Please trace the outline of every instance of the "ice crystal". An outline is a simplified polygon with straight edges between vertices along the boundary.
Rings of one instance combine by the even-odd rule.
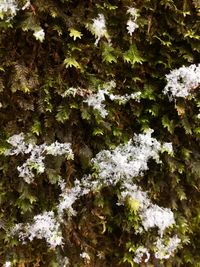
[[[72,189],[66,188],[65,182],[62,180],[61,180],[58,182],[62,192],[60,195],[60,199],[59,203],[57,207],[59,216],[61,221],[65,210],[66,211],[67,211],[69,216],[71,215],[75,215],[76,213],[72,206],[81,196],[86,194],[89,193],[90,189],[87,189],[83,187],[79,180],[75,180],[75,182],[74,187],[70,188]]]
[[[33,34],[37,41],[38,39],[40,42],[44,42],[43,41],[45,37],[45,33],[43,29],[41,28],[37,29],[39,30],[34,31],[34,33]]]
[[[18,134],[17,134],[10,137],[7,141],[8,143],[15,147],[16,147],[22,144],[23,142],[24,144],[24,134],[22,133]]]
[[[163,143],[163,144],[162,148],[163,146],[163,150],[164,150],[169,154],[173,154],[173,147],[171,142],[167,142]]]
[[[116,95],[110,94],[108,95],[110,99],[114,101],[118,101],[121,104],[126,104],[129,100],[133,99],[137,101],[140,101],[141,92],[135,92],[137,93],[133,93],[129,95],[127,94],[120,96],[122,95]]]
[[[129,142],[124,145],[119,146],[114,149],[110,151],[108,150],[104,150],[98,153],[92,161],[98,168],[99,173],[99,177],[105,182],[112,184],[116,184],[119,180],[123,180],[128,181],[137,176],[142,175],[144,171],[148,170],[147,162],[151,158],[155,159],[158,163],[159,157],[159,153],[161,149],[161,145],[156,139],[151,137],[153,130],[149,130],[144,134],[135,135],[134,140],[129,140]]]
[[[160,235],[162,236],[166,228],[167,228],[175,223],[172,211],[166,208],[162,208],[156,205],[153,205],[149,199],[146,192],[143,192],[138,186],[133,183],[133,178],[139,176],[143,175],[144,171],[148,170],[148,162],[151,157],[159,163],[159,153],[162,149],[162,145],[157,140],[150,135],[154,132],[151,129],[144,134],[135,135],[133,140],[130,140],[127,144],[116,147],[113,151],[106,150],[99,152],[93,160],[92,160],[97,169],[100,183],[113,186],[120,182],[122,183],[121,190],[121,201],[125,200],[127,196],[138,202],[139,215],[142,221],[142,225],[146,231],[151,228],[157,227]]]
[[[64,257],[62,261],[62,265],[60,266],[65,267],[69,266],[69,259],[66,257]]]
[[[5,155],[9,156],[10,155],[17,155],[21,153],[25,154],[30,152],[31,148],[28,146],[27,145],[24,140],[25,137],[23,133],[19,133],[21,134],[17,134],[10,137],[7,141],[11,146],[12,144],[12,148],[5,151]]]
[[[18,166],[17,169],[19,172],[19,177],[22,177],[28,183],[34,182],[33,181],[35,175],[33,171],[34,170],[39,174],[43,173],[45,171],[45,167],[44,162],[43,162],[45,158],[43,154],[44,152],[45,145],[44,144],[39,146],[31,144],[31,146],[28,145],[29,149],[26,153],[30,152],[30,157],[24,162],[22,166]],[[24,151],[21,151],[22,155]]]
[[[3,266],[4,267],[11,267],[12,265],[13,264],[9,261],[6,261]]]
[[[81,193],[81,187],[79,186],[75,186],[71,189],[65,189],[65,191],[63,190],[62,194],[60,196],[60,201],[58,205],[58,212],[61,218],[65,210],[66,211],[67,211],[69,215],[75,215],[76,213],[72,206],[75,202],[80,197]]]
[[[28,0],[24,5],[22,8],[22,10],[28,9],[31,5],[31,4],[30,0]]]
[[[51,210],[50,212],[44,212],[41,214],[34,216],[33,221],[32,223],[20,224],[15,225],[15,226],[12,230],[12,235],[18,234],[20,240],[26,243],[27,239],[31,241],[35,238],[40,239],[46,239],[47,242],[51,248],[55,248],[57,246],[62,245],[62,237],[60,229],[60,225],[58,221],[56,219],[54,214]]]
[[[105,104],[102,103],[105,101],[105,95],[107,94],[107,90],[100,90],[95,94],[93,94],[88,97],[87,100],[83,101],[85,102],[89,105],[87,106],[92,106],[95,110],[99,111],[100,114],[102,118],[105,118],[108,114],[108,113],[105,108]]]
[[[174,216],[173,212],[170,209],[166,208],[162,208],[156,205],[152,204],[148,207],[149,208],[143,210],[141,214],[142,220],[142,224],[145,230],[147,231],[151,228],[157,227],[162,238],[164,232],[166,229],[167,228],[171,226],[175,223]]]
[[[71,87],[63,93],[60,95],[64,98],[68,96],[72,96],[71,95],[74,97],[75,97],[77,93],[80,89],[80,88]]]
[[[162,236],[166,228],[167,228],[175,223],[173,213],[168,209],[159,207],[159,206],[152,204],[148,196],[147,192],[142,191],[137,185],[133,183],[133,178],[143,174],[148,168],[147,163],[151,157],[159,163],[159,153],[162,149],[162,145],[157,140],[151,136],[154,130],[150,130],[143,134],[135,135],[134,138],[127,143],[119,146],[112,150],[104,150],[98,153],[92,161],[96,169],[98,176],[98,180],[93,180],[93,177],[89,175],[83,177],[81,181],[76,180],[74,187],[66,190],[63,182],[59,183],[62,191],[58,208],[59,213],[61,217],[65,209],[69,215],[74,215],[75,212],[72,206],[82,195],[87,194],[91,191],[95,191],[104,186],[114,186],[120,182],[121,186],[120,200],[123,204],[127,197],[129,197],[138,202],[138,214],[141,219],[143,228],[147,231],[151,228],[158,228],[159,234]]]
[[[119,95],[115,95],[110,91],[116,87],[116,85],[115,81],[111,81],[107,83],[106,82],[103,86],[103,89],[99,89],[97,92],[97,93],[90,94],[88,98],[83,102],[85,102],[94,109],[98,111],[102,118],[105,118],[108,114],[108,112],[104,103],[106,100],[105,96],[106,96],[112,101],[116,101],[120,103],[118,104],[125,104],[132,99],[138,101],[140,100],[141,92],[132,93],[132,94]]]
[[[165,243],[167,243],[162,239],[158,238],[158,240],[156,242],[156,250],[155,257],[159,259],[167,259],[174,253],[181,241],[177,236],[173,236],[175,237],[170,238],[166,245]]]
[[[141,246],[139,247],[138,247],[135,253],[135,256],[133,260],[134,262],[139,264],[140,263],[141,263],[144,258],[144,261],[145,263],[149,261],[150,256],[150,252],[149,254],[148,249],[142,246]]]
[[[74,156],[71,148],[71,144],[69,143],[60,143],[56,141],[50,145],[45,147],[45,151],[48,152],[46,153],[54,156],[62,155],[66,155],[68,159],[73,159],[73,155]]]
[[[0,3],[0,17],[2,20],[5,16],[6,17],[9,19],[13,18],[17,13],[18,8],[17,1],[13,0],[1,0]]]
[[[159,207],[158,205],[152,204],[148,196],[147,192],[142,191],[137,185],[129,183],[124,183],[121,189],[120,198],[120,200],[122,203],[129,197],[131,201],[137,202],[137,207],[138,215],[141,219],[142,226],[144,227],[145,231],[147,231],[152,228],[157,228],[160,235],[163,236],[164,232],[167,228],[171,226],[175,223],[174,216],[174,215],[170,209],[164,208]]]
[[[157,228],[159,236],[157,243],[161,242],[166,229],[175,223],[174,216],[170,209],[160,207],[152,203],[148,196],[148,192],[143,191],[139,186],[134,183],[134,178],[143,175],[144,171],[148,170],[148,160],[153,159],[159,163],[159,153],[167,150],[172,151],[172,147],[171,143],[166,143],[162,144],[152,137],[153,130],[149,129],[146,133],[136,135],[124,145],[120,145],[112,150],[104,150],[99,152],[92,160],[92,162],[96,171],[94,176],[90,174],[82,177],[81,181],[75,180],[73,188],[68,188],[64,180],[60,179],[57,184],[60,186],[61,191],[59,202],[56,207],[57,215],[57,219],[53,212],[45,212],[34,217],[32,223],[22,224],[17,224],[11,233],[18,233],[19,238],[24,242],[29,239],[30,241],[34,238],[40,239],[45,238],[51,247],[55,247],[62,244],[62,237],[60,231],[60,224],[63,220],[66,211],[69,217],[77,214],[73,207],[74,203],[87,193],[98,191],[104,186],[119,186],[119,204],[126,204],[127,198],[140,218],[140,223],[139,230],[136,229],[135,234],[141,233],[152,228]],[[45,144],[39,146],[32,144],[31,156],[30,158],[33,162],[45,154],[59,155],[72,152],[69,144],[61,144],[56,142],[48,146]],[[171,238],[165,247],[162,242],[159,249],[155,248],[156,257],[163,258],[174,252],[176,246],[179,242],[179,239]],[[136,251],[134,261],[138,263],[142,261],[147,262],[150,256],[148,250],[144,247],[139,247]],[[19,144],[22,148],[22,152],[27,151],[27,144],[24,140],[24,135],[20,134],[9,139],[10,144],[14,145]],[[90,260],[83,252],[80,256],[87,260]]]
[[[93,19],[92,30],[94,33],[96,37],[95,45],[97,45],[100,39],[105,36],[107,35],[107,31],[105,22],[105,18],[103,14],[99,14],[97,18]]]
[[[88,260],[86,261],[90,261],[90,257],[88,253],[87,252],[83,252],[80,254],[80,258],[81,256],[82,258]]]
[[[130,16],[130,18],[127,22],[127,30],[130,36],[132,36],[135,30],[139,27],[137,23],[136,22],[138,15],[139,17],[138,13],[138,10],[136,8],[132,7],[128,9],[127,12]]]
[[[44,165],[45,156],[48,154],[55,156],[62,155],[66,156],[67,159],[73,159],[73,153],[71,148],[71,144],[67,143],[60,143],[56,141],[50,145],[46,145],[45,143],[40,145],[36,145],[33,141],[29,143],[25,141],[25,136],[23,133],[19,133],[21,134],[14,135],[10,137],[7,141],[11,146],[12,144],[12,148],[6,150],[4,153],[7,156],[17,155],[22,154],[22,155],[26,154],[30,155],[28,159],[20,166],[16,167],[19,173],[19,177],[21,177],[28,183],[32,183],[34,179],[35,175],[34,171],[38,174],[44,173],[45,169],[45,163]]]
[[[129,7],[127,11],[128,14],[135,20],[136,20],[139,14],[138,13],[138,9],[137,9],[133,7]]]
[[[39,155],[34,153],[35,151],[33,150],[30,157],[26,161],[22,166],[18,166],[17,169],[19,172],[19,177],[25,178],[23,179],[28,183],[32,183],[34,179],[35,174],[34,174],[33,170],[34,170],[39,174],[43,173],[45,170],[45,166],[43,160],[46,158],[40,154]]]
[[[166,75],[166,78],[167,84],[163,90],[164,94],[168,94],[168,95],[171,101],[172,98],[180,97],[185,98],[192,94],[193,90],[195,90],[200,84],[200,64],[197,65],[193,64],[187,67],[183,66],[178,69],[173,69],[170,73]]]
[[[141,211],[145,210],[150,204],[151,203],[149,198],[147,192],[142,191],[139,186],[135,185],[137,184],[124,183],[121,189],[120,197],[120,201],[123,202],[127,199],[128,196],[130,198],[137,201],[138,203],[138,209]]]
[[[130,36],[132,36],[135,30],[139,27],[137,23],[131,19],[130,18],[127,22],[127,30]]]

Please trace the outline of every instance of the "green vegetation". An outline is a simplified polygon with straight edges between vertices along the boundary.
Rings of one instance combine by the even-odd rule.
[[[65,256],[69,261],[69,266],[76,267],[137,266],[196,267],[200,266],[200,143],[200,94],[198,89],[200,82],[191,92],[189,96],[170,99],[163,91],[167,83],[166,76],[173,70],[183,66],[187,67],[200,62],[200,0],[104,0],[54,0],[12,1],[0,0],[0,178],[0,265],[26,267],[36,266],[64,267]],[[139,204],[137,199],[127,198],[123,206],[118,204],[121,187],[121,180],[112,187],[107,184],[78,198],[73,206],[77,214],[71,217],[66,211],[61,226],[63,246],[50,247],[44,239],[34,238],[32,242],[23,243],[18,237],[11,234],[11,230],[16,224],[30,222],[33,217],[46,211],[54,211],[56,215],[61,191],[59,184],[61,177],[68,188],[73,188],[75,180],[82,181],[84,175],[92,174],[92,179],[98,181],[98,168],[91,159],[102,150],[112,150],[121,144],[125,144],[136,134],[144,133],[153,128],[153,137],[161,143],[172,143],[173,153],[161,150],[159,165],[152,159],[147,160],[149,169],[143,174],[133,177],[135,182],[143,191],[148,193],[151,202],[172,211],[176,222],[174,227],[166,230],[167,237],[177,235],[181,241],[176,250],[169,259],[159,259],[151,255],[147,264],[144,257],[139,265],[133,261],[138,246],[147,246],[150,251],[155,251],[155,241],[156,229],[151,229],[140,235],[135,232],[139,227],[141,219],[138,215]],[[19,169],[28,157],[26,153],[17,155],[17,153],[6,155],[12,144],[8,142],[9,138],[19,133],[24,133],[27,144],[31,142],[41,146],[45,143],[48,147],[55,142],[71,144],[74,158],[61,154],[56,156],[46,148],[44,161],[45,172],[36,165],[29,166],[34,174],[34,181],[29,183],[19,175]]]

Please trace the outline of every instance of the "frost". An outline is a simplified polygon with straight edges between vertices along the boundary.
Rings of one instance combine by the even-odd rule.
[[[71,148],[71,144],[69,143],[60,143],[56,141],[50,145],[46,145],[45,143],[40,145],[36,145],[35,143],[29,143],[25,141],[25,136],[23,133],[19,133],[21,134],[13,135],[6,141],[13,147],[7,150],[3,153],[7,156],[17,155],[21,154],[23,155],[28,154],[30,155],[28,159],[20,166],[16,167],[19,173],[19,177],[23,177],[24,181],[30,184],[34,181],[35,173],[40,174],[44,173],[45,169],[45,163],[44,165],[45,156],[49,154],[50,155],[54,156],[63,155],[68,159],[73,159],[73,152]]]
[[[129,13],[131,17],[135,20],[136,20],[139,15],[138,13],[138,9],[137,9],[133,7],[129,7],[127,11],[128,15]]]
[[[132,7],[128,9],[127,12],[130,16],[130,18],[127,22],[127,27],[126,27],[128,32],[130,36],[132,36],[135,30],[139,27],[137,23],[136,22],[138,15],[139,17],[138,10],[135,8]]]
[[[9,19],[13,18],[17,13],[18,9],[18,6],[16,1],[14,0],[1,0],[0,5],[0,17],[2,20],[5,16],[6,17]]]
[[[90,261],[90,257],[88,253],[87,252],[83,252],[80,254],[80,258],[81,256],[82,258],[87,260]]]
[[[17,13],[20,9],[20,7],[18,5],[18,1],[14,0],[0,0],[0,18],[2,19],[6,18],[7,20],[8,21],[15,17]],[[28,0],[25,4],[21,9],[22,10],[24,10],[30,6],[30,1]]]
[[[166,229],[174,224],[175,224],[174,216],[173,212],[169,209],[165,208],[162,208],[156,205],[151,204],[148,208],[143,210],[141,214],[142,222],[142,224],[145,230],[147,231],[151,228],[157,227],[159,229],[159,233],[161,236],[162,237],[164,232]]]
[[[34,175],[35,177],[33,170],[37,170],[36,171],[39,175],[45,171],[45,166],[43,161],[45,158],[42,154],[44,150],[44,148],[40,146],[36,146],[31,152],[31,155],[22,166],[18,166],[17,169],[19,172],[19,177],[22,177],[28,183],[32,183],[34,179]]]
[[[128,183],[124,183],[122,189],[121,187],[120,199],[121,197],[121,202],[124,202],[129,196],[132,199],[137,201],[138,202],[138,206],[139,210],[143,211],[143,210],[147,209],[147,208],[150,204],[151,203],[149,198],[147,192],[142,191],[137,185],[133,184],[133,185]]]
[[[39,239],[45,238],[48,244],[52,247],[62,245],[62,238],[60,230],[60,225],[64,219],[65,211],[69,216],[75,216],[76,212],[73,207],[76,201],[88,193],[98,191],[105,186],[118,186],[119,191],[118,195],[119,205],[124,205],[128,199],[134,211],[138,215],[140,224],[135,230],[135,234],[141,234],[153,228],[158,229],[157,243],[155,251],[156,258],[165,258],[172,254],[180,241],[178,238],[171,238],[165,246],[163,236],[167,228],[173,226],[175,223],[173,212],[169,209],[153,204],[148,196],[148,192],[143,191],[139,186],[134,183],[134,178],[143,175],[148,169],[148,160],[153,159],[159,164],[159,154],[166,149],[173,152],[171,143],[166,143],[162,144],[151,136],[154,130],[150,129],[145,133],[136,135],[126,143],[118,146],[112,150],[104,150],[99,152],[92,160],[95,172],[94,176],[91,174],[82,176],[81,181],[75,180],[73,188],[68,188],[64,180],[60,178],[58,182],[61,192],[59,198],[59,202],[56,207],[57,218],[53,212],[45,212],[34,217],[33,223],[21,224],[17,224],[12,231],[13,234],[18,233],[19,238],[25,243],[28,238],[31,242],[35,237]],[[48,146],[45,144],[38,146],[32,144],[31,156],[33,161],[41,157],[45,153],[55,155],[53,156],[72,152],[69,144],[61,144],[56,142]],[[148,262],[150,255],[146,248],[140,246],[136,251],[134,261],[138,263],[142,260]],[[10,144],[14,145],[19,144],[23,152],[27,150],[27,145],[24,141],[24,134],[12,136],[9,140]],[[88,256],[83,252],[80,256],[89,261]],[[35,154],[32,154],[35,149]]]
[[[163,90],[164,94],[168,94],[170,100],[174,98],[179,97],[185,98],[192,94],[193,90],[195,90],[200,84],[200,64],[197,65],[193,64],[187,67],[183,66],[178,69],[173,69],[170,73],[166,75],[167,84]]]
[[[173,154],[173,147],[171,142],[168,142],[164,143],[162,147],[163,147],[163,150],[167,152],[169,154]]]
[[[163,148],[161,144],[156,139],[152,137],[153,130],[149,129],[146,133],[135,135],[134,138],[124,145],[120,145],[112,150],[104,150],[98,153],[95,158],[91,159],[96,171],[99,179],[95,181],[91,175],[84,176],[81,181],[76,180],[74,186],[70,189],[65,189],[64,182],[60,182],[60,186],[62,191],[58,208],[58,210],[61,217],[65,210],[67,211],[69,215],[75,215],[75,212],[72,206],[75,202],[78,199],[85,194],[87,194],[91,191],[95,191],[104,186],[114,186],[120,182],[121,186],[120,200],[122,204],[128,196],[129,197],[137,202],[138,208],[138,214],[141,219],[142,225],[147,232],[151,228],[158,228],[158,232],[162,236],[164,232],[167,228],[175,223],[174,216],[171,210],[152,204],[148,196],[147,192],[142,191],[137,185],[133,183],[133,178],[139,176],[143,175],[144,171],[148,170],[148,161],[152,158],[159,163],[159,154]]]
[[[31,150],[27,152],[29,152],[30,153],[30,157],[24,162],[22,166],[18,166],[17,169],[19,172],[19,177],[22,177],[28,183],[32,183],[35,175],[33,171],[34,170],[39,174],[43,173],[45,171],[45,167],[44,162],[43,162],[45,158],[43,154],[44,152],[45,146],[44,144],[39,146],[31,144]],[[20,152],[23,154],[24,151]],[[28,146],[29,148],[29,145]]]
[[[166,245],[163,243],[167,243],[163,241],[165,240],[159,238],[156,242],[156,250],[155,257],[159,259],[168,259],[174,252],[177,248],[181,241],[177,236],[173,236],[175,237],[170,238]]]
[[[140,101],[141,92],[131,93],[133,94],[127,95],[129,94],[121,95],[115,95],[110,92],[110,91],[116,87],[116,85],[115,81],[111,81],[107,83],[106,82],[103,86],[103,89],[99,89],[97,92],[97,93],[90,94],[88,98],[83,102],[85,102],[94,109],[98,111],[102,118],[105,118],[108,114],[108,112],[104,103],[106,100],[105,96],[106,96],[112,101],[120,102],[118,103],[121,104],[125,104],[132,99],[137,100],[135,101]]]
[[[30,0],[28,0],[24,5],[22,8],[22,10],[28,9],[31,5],[31,4]]]
[[[139,27],[137,23],[131,19],[130,18],[127,22],[127,30],[130,36],[132,36],[135,30]]]
[[[175,224],[174,216],[173,212],[169,209],[160,207],[158,205],[152,204],[148,196],[147,192],[142,191],[137,185],[129,183],[124,183],[122,188],[121,189],[120,197],[120,201],[123,202],[129,197],[135,204],[138,212],[138,216],[141,218],[141,222],[144,229],[147,231],[152,228],[158,228],[158,232],[160,236],[163,236],[165,230],[169,227]]]
[[[79,184],[77,185],[78,184],[71,189],[65,189],[64,184],[61,188],[62,192],[60,196],[60,201],[57,208],[58,208],[58,212],[60,217],[62,217],[65,210],[67,210],[69,215],[75,215],[76,213],[72,206],[79,197],[80,197],[82,189],[81,188]]]
[[[7,141],[11,146],[12,144],[12,148],[5,151],[5,155],[9,156],[10,155],[17,155],[21,153],[24,154],[29,153],[31,151],[31,147],[30,147],[26,144],[24,140],[25,136],[23,133],[19,133],[21,134],[17,134],[10,137]]]
[[[57,142],[55,142],[50,145],[45,147],[45,152],[46,150],[47,154],[50,154],[54,156],[62,155],[66,155],[68,158],[69,159],[73,159],[74,156],[71,148],[71,144],[67,143],[60,143],[56,141]]]
[[[144,258],[145,257],[144,263],[145,261],[145,263],[148,262],[148,261],[150,257],[150,252],[149,254],[148,249],[142,246],[141,246],[139,247],[138,247],[135,253],[135,256],[133,260],[134,262],[139,264]]]
[[[31,241],[35,238],[41,239],[45,238],[47,242],[51,248],[55,248],[57,246],[62,245],[62,237],[59,223],[56,219],[54,214],[51,210],[50,212],[43,212],[43,213],[36,216],[34,216],[33,221],[32,223],[22,224],[17,224],[12,230],[12,235],[18,234],[20,240],[26,243],[26,239],[30,240]]]
[[[69,216],[74,215],[76,215],[76,211],[74,210],[72,206],[81,196],[89,193],[90,191],[90,189],[83,188],[79,180],[75,180],[75,185],[71,189],[67,188],[66,187],[65,183],[62,179],[58,182],[62,192],[60,195],[60,200],[58,205],[57,208],[60,219],[62,220],[62,218],[65,210],[66,211],[67,211]]]
[[[92,106],[95,110],[99,111],[100,114],[102,118],[105,118],[108,114],[108,113],[105,108],[105,104],[102,103],[105,101],[105,95],[107,94],[107,90],[100,90],[95,94],[93,94],[88,97],[87,100],[83,101],[85,102],[89,105],[87,106]]]
[[[107,31],[105,22],[105,18],[103,14],[99,14],[97,18],[93,19],[92,30],[94,33],[96,37],[95,45],[97,45],[99,41],[101,38],[106,36],[107,35]]]
[[[162,147],[160,143],[156,139],[151,137],[153,130],[150,130],[144,134],[135,135],[133,140],[130,140],[127,144],[121,145],[110,151],[108,150],[104,150],[98,153],[92,161],[97,171],[98,176],[98,180],[94,180],[91,175],[86,175],[82,177],[81,181],[75,180],[75,185],[71,189],[67,188],[63,180],[58,181],[61,189],[60,201],[57,207],[60,218],[62,217],[66,210],[70,216],[76,214],[72,206],[80,197],[92,191],[96,191],[103,186],[115,186],[118,182],[122,182],[122,194],[121,199],[124,199],[128,195],[139,200],[141,208],[147,207],[150,205],[150,201],[147,196],[147,193],[141,191],[138,186],[132,183],[132,178],[143,174],[144,171],[148,169],[147,163],[150,158],[154,158],[157,162],[159,158],[159,153]]]
[[[60,95],[64,98],[68,96],[72,96],[71,95],[74,97],[75,97],[77,93],[80,89],[79,88],[71,87],[63,93]]]
[[[117,95],[109,94],[109,98],[114,101],[118,101],[121,104],[126,104],[129,100],[133,99],[137,101],[140,101],[141,92],[135,92],[137,93],[133,93],[129,95],[128,94],[122,95],[123,96]]]
[[[35,31],[34,32],[33,34],[36,39],[36,40],[40,40],[38,41],[43,42],[45,37],[45,33],[43,29],[41,28]]]
[[[64,257],[62,261],[62,265],[60,266],[65,267],[69,266],[69,259],[66,257]]]
[[[144,171],[148,170],[147,161],[152,158],[159,162],[159,153],[161,149],[161,145],[156,139],[151,137],[153,130],[149,130],[144,134],[135,135],[133,140],[129,140],[127,144],[116,147],[115,149],[110,151],[108,150],[104,150],[98,153],[92,161],[97,167],[98,169],[100,179],[101,179],[108,184],[116,184],[118,181],[123,180],[127,182],[132,180],[132,178],[141,175],[143,175]]]

